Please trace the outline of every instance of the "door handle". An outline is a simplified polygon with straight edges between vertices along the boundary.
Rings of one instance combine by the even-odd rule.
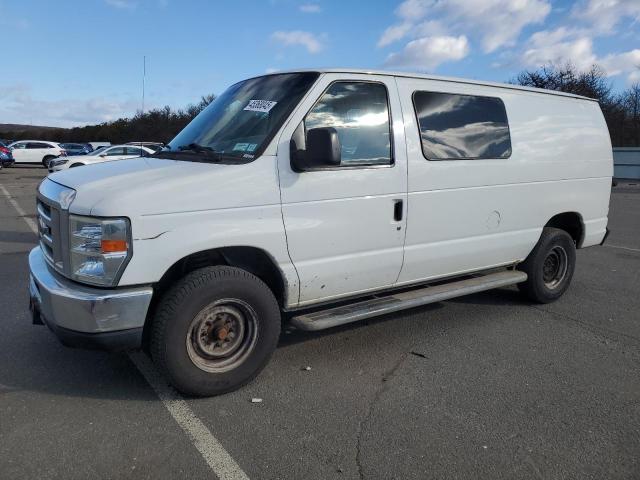
[[[403,217],[403,200],[399,199],[395,199],[397,200],[394,200],[394,221],[398,222],[402,221]]]

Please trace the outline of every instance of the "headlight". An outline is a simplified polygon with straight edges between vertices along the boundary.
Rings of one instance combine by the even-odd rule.
[[[79,281],[104,286],[113,286],[117,281],[131,255],[130,234],[129,220],[125,218],[115,218],[103,219],[71,215],[69,219],[70,227],[70,252],[71,274],[72,278]]]
[[[49,163],[49,167],[57,166],[65,164],[68,162],[68,159],[64,158],[66,159],[55,159],[50,161]]]

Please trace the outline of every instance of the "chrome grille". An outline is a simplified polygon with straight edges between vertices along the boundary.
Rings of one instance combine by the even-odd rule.
[[[63,261],[61,253],[60,228],[60,215],[59,211],[55,206],[47,204],[40,197],[37,201],[37,217],[39,241],[41,248],[48,263],[61,273],[63,270]]]
[[[67,276],[70,269],[70,263],[68,247],[69,243],[69,215],[68,208],[75,195],[74,190],[45,178],[38,188],[37,201],[37,216],[39,243],[47,263],[60,274]]]

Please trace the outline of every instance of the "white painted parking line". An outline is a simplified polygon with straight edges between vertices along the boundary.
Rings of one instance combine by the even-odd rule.
[[[201,420],[195,415],[183,397],[167,384],[146,355],[141,352],[132,352],[127,355],[150,385],[173,418],[183,430],[214,473],[221,480],[245,480],[249,478]],[[25,221],[33,233],[37,234],[38,230],[37,225],[33,219],[28,217],[26,213],[4,186],[0,183],[0,190],[17,212]]]
[[[249,478],[198,417],[192,411],[182,396],[167,384],[144,353],[140,352],[131,352],[129,357],[151,386],[174,419],[189,437],[194,445],[214,472],[220,479],[239,480]]]
[[[26,213],[17,202],[14,198],[9,192],[4,185],[0,184],[0,189],[9,202],[14,208],[17,212],[24,220],[33,232],[37,235],[38,229],[36,223],[32,218],[28,217]]]

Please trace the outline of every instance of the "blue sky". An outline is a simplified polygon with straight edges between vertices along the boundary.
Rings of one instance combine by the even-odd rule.
[[[604,68],[617,90],[640,80],[640,0],[255,0],[84,0],[70,1],[30,0],[0,0],[0,32],[4,58],[0,76],[0,123],[31,123],[37,125],[72,126],[105,121],[134,113],[141,105],[142,57],[147,56],[146,107],[183,106],[209,93],[219,93],[239,79],[281,69],[336,66],[429,72],[444,75],[499,81],[507,81],[525,68],[569,60],[582,69],[596,62]]]

